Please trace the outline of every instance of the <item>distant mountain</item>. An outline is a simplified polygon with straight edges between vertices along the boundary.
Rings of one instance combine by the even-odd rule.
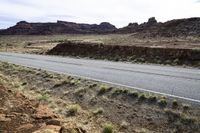
[[[29,23],[25,21],[21,21],[19,22],[14,26],[7,29],[1,30],[0,31],[0,35],[41,35],[62,34],[97,34],[118,33],[134,33],[134,35],[142,37],[151,37],[162,36],[166,37],[185,36],[200,36],[200,18],[196,17],[195,18],[177,19],[168,21],[163,23],[159,22],[158,23],[154,16],[153,18],[149,18],[148,22],[145,22],[141,24],[135,23],[130,23],[128,26],[118,29],[113,25],[107,22],[104,22],[98,25],[96,24],[84,24],[69,22],[62,21],[58,21],[55,23]]]
[[[178,19],[173,20],[162,23],[160,22],[158,23],[156,19],[153,17],[146,22],[141,24],[135,23],[131,23],[127,26],[123,28],[118,29],[117,33],[136,33],[136,35],[147,37],[146,36],[154,37],[159,36],[169,37],[178,36],[200,36],[200,18],[196,18]]]
[[[81,24],[70,22],[61,21],[57,21],[57,23],[29,23],[25,21],[20,21],[14,26],[4,30],[0,30],[0,35],[40,35],[59,34],[83,34],[102,33],[108,33],[112,32],[117,29],[116,28],[115,26],[110,24],[111,23],[104,22],[98,25],[96,24]]]

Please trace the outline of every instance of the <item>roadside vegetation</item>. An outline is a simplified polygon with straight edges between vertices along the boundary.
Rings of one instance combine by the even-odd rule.
[[[80,126],[82,131],[88,133],[92,132],[97,133],[101,132],[106,133],[119,133],[123,132],[126,133],[135,132],[139,133],[144,132],[182,132],[189,133],[191,132],[196,133],[200,132],[200,108],[195,104],[191,104],[186,101],[171,98],[160,95],[156,95],[151,93],[143,92],[136,90],[93,81],[65,75],[53,73],[38,69],[33,69],[16,65],[0,62],[0,82],[5,86],[21,92],[28,98],[37,100],[39,102],[48,106],[51,110],[62,117],[66,121]]]

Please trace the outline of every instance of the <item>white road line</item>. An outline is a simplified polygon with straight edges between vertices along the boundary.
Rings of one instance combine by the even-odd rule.
[[[200,100],[188,98],[186,97],[178,96],[165,93],[159,92],[154,91],[142,88],[134,87],[135,86],[130,86],[122,84],[112,82],[98,79],[85,76],[77,75],[78,74],[73,74],[65,72],[61,72],[53,70],[48,70],[44,68],[33,67],[33,66],[28,65],[24,65],[16,63],[13,63],[11,62],[9,63],[16,64],[27,67],[38,69],[42,69],[47,71],[56,72],[54,73],[64,74],[68,75],[82,78],[95,81],[101,82],[105,83],[119,86],[133,89],[137,90],[142,91],[153,93],[161,95],[164,95],[170,97],[181,99],[193,102],[200,103]]]

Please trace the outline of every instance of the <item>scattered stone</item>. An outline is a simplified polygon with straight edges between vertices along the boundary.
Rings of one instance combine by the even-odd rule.
[[[48,125],[44,127],[42,127],[39,129],[33,132],[34,133],[60,133],[60,131],[61,127],[59,126],[52,125]]]
[[[82,129],[82,128],[77,126],[76,124],[72,123],[67,123],[61,127],[60,132],[61,133],[86,133],[86,130]]]
[[[21,126],[18,128],[17,127],[17,131],[22,131],[30,129],[34,127],[34,125],[29,123],[27,124],[25,124]]]
[[[48,125],[52,125],[61,126],[63,122],[62,121],[61,119],[51,119],[47,121],[46,124]]]
[[[47,106],[39,104],[38,108],[36,109],[36,113],[32,115],[33,118],[38,119],[50,119],[57,118],[57,117],[54,113],[49,110]]]
[[[10,122],[11,120],[11,118],[7,118],[5,114],[0,114],[0,122]]]

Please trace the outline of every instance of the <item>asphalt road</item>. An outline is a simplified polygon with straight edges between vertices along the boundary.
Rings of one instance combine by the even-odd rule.
[[[128,87],[133,88],[144,91],[147,91],[160,94],[164,94],[170,96],[188,100],[198,102],[200,103],[200,69],[194,69],[164,66],[154,65],[134,64],[104,61],[84,59],[77,59],[65,57],[66,58],[53,56],[32,55],[28,54],[6,53],[0,52],[0,61],[4,61],[12,63],[31,67],[35,68],[39,68],[50,71],[66,74],[68,74],[100,81]]]

